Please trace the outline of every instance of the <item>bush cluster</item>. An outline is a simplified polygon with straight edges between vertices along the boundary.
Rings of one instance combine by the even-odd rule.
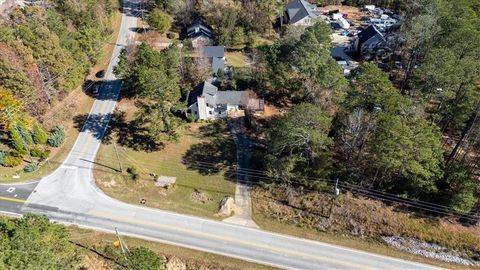
[[[127,168],[127,172],[131,175],[132,180],[137,180],[139,178],[139,174],[137,168],[133,166]]]
[[[37,144],[46,144],[49,136],[48,135],[36,122],[33,126],[32,131],[32,138],[34,143]]]
[[[34,163],[30,163],[24,167],[24,171],[28,173],[29,173],[37,171],[39,167],[38,163],[32,162]]]
[[[51,150],[45,149],[47,150],[43,150],[39,148],[34,148],[30,150],[30,154],[32,157],[36,157],[40,159],[40,160],[44,160],[49,157],[50,151]]]
[[[64,142],[65,138],[65,132],[64,128],[60,126],[57,126],[53,128],[50,135],[48,139],[48,144],[53,147],[57,147],[61,146]]]
[[[8,155],[8,153],[4,151],[0,151],[0,165],[4,165],[3,164]]]
[[[23,160],[24,159],[20,156],[15,156],[11,154],[4,159],[3,166],[8,167],[15,167],[21,164]]]

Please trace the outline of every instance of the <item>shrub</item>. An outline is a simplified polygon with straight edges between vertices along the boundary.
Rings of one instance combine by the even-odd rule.
[[[8,153],[4,151],[0,151],[0,165],[4,165],[3,164],[8,155]]]
[[[136,167],[132,166],[127,168],[127,172],[131,175],[132,180],[137,180],[139,177],[138,171]]]
[[[19,131],[22,138],[23,138],[24,144],[29,145],[33,144],[33,140],[32,135],[29,130],[25,125],[21,124],[16,128],[19,130]]]
[[[24,167],[24,171],[28,173],[34,172],[38,170],[39,166],[38,163],[31,163],[29,164]]]
[[[26,154],[27,153],[27,149],[25,148],[25,144],[22,137],[19,132],[15,127],[11,127],[9,130],[9,134],[12,146],[15,150],[22,154]]]
[[[147,16],[147,21],[149,25],[149,26],[155,29],[160,33],[164,33],[170,29],[172,24],[173,19],[171,16],[160,9],[159,8],[155,8],[150,12],[148,18]]]
[[[38,148],[34,148],[30,150],[30,154],[32,157],[36,157],[42,160],[44,160],[49,157],[50,151],[51,150],[43,150]]]
[[[11,155],[8,155],[5,159],[3,163],[3,166],[8,167],[15,167],[21,164],[24,158]]]
[[[174,39],[175,38],[175,34],[170,32],[169,31],[166,35],[168,39]]]
[[[61,146],[64,142],[65,138],[65,132],[63,127],[57,126],[53,128],[50,135],[48,139],[48,144],[53,147],[57,147]]]
[[[49,136],[48,135],[38,124],[38,123],[33,124],[32,133],[33,142],[36,144],[46,144]]]

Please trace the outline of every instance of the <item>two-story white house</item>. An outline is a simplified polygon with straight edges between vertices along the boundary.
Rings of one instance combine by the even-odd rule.
[[[203,120],[225,118],[231,113],[247,110],[258,111],[263,111],[264,105],[264,100],[258,98],[253,91],[219,91],[218,88],[209,82],[205,81],[189,92],[187,99],[187,115],[188,115],[195,119],[201,119]]]

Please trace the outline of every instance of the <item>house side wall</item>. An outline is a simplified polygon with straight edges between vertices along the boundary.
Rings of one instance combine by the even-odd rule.
[[[201,36],[191,39],[191,43],[193,48],[197,48],[206,46],[210,46],[213,45],[213,40],[205,36]]]
[[[195,103],[193,104],[188,107],[189,112],[188,112],[190,116],[196,118],[196,119],[199,118],[198,103]]]
[[[313,25],[314,21],[314,19],[313,19],[309,16],[308,16],[304,18],[303,19],[298,21],[295,23],[292,24],[295,25],[309,26]]]
[[[206,102],[204,97],[199,97],[197,98],[198,110],[198,118],[201,119],[207,119],[207,114],[208,116]]]

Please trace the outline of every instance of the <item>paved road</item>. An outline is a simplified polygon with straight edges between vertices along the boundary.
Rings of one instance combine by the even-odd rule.
[[[35,181],[30,183],[20,183],[4,184],[0,184],[0,212],[11,215],[17,215],[22,213],[21,210],[22,207],[25,202],[37,185],[39,181]]]
[[[413,269],[430,270],[436,268],[429,266],[330,245],[282,235],[255,229],[210,220],[127,204],[108,197],[95,186],[92,171],[93,163],[111,114],[114,109],[120,88],[120,83],[113,77],[112,68],[117,60],[121,48],[134,33],[129,29],[136,27],[135,12],[124,14],[120,32],[111,62],[106,75],[107,83],[92,108],[91,113],[71,152],[63,164],[53,173],[40,181],[23,206],[22,211],[48,215],[53,220],[60,222],[111,232],[117,227],[122,234],[178,245],[278,267],[292,269]],[[18,204],[13,206],[15,212],[21,202],[0,200]],[[28,195],[30,188],[25,189],[26,194],[17,191],[20,197]],[[135,6],[133,1],[124,4]]]

